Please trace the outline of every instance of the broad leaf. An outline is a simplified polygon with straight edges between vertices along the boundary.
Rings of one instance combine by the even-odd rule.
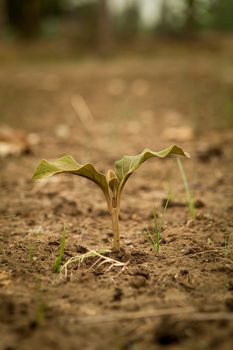
[[[115,172],[120,183],[120,189],[121,191],[123,187],[127,180],[134,171],[138,168],[139,168],[142,163],[151,158],[156,157],[163,158],[169,156],[167,155],[175,154],[184,156],[190,159],[190,155],[186,152],[185,153],[182,149],[175,145],[158,152],[154,152],[147,148],[141,153],[135,156],[123,156],[123,158],[115,162]]]
[[[93,165],[88,163],[83,165],[77,163],[72,156],[66,155],[52,162],[48,162],[47,160],[42,160],[39,164],[33,176],[33,179],[40,179],[54,175],[64,173],[68,173],[78,175],[82,177],[86,178],[97,184],[101,188],[105,195],[108,195],[108,186],[107,181],[105,175],[97,171]]]

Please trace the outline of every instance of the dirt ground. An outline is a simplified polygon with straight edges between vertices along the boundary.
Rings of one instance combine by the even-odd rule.
[[[0,210],[0,350],[57,349],[114,349],[231,350],[233,342],[233,269],[232,252],[233,204],[232,200],[233,78],[233,55],[226,50],[218,51],[190,50],[161,53],[149,58],[130,58],[107,61],[17,62],[3,63],[0,68],[0,124],[23,130],[29,135],[30,149],[20,155],[1,157],[0,189],[1,193]],[[191,159],[184,159],[183,163],[196,203],[197,216],[193,221],[187,206],[184,187],[175,158],[150,160],[129,180],[123,196],[120,220],[122,249],[120,253],[110,253],[111,257],[125,263],[124,268],[116,267],[108,271],[109,265],[93,266],[98,258],[91,258],[69,265],[67,275],[55,273],[51,270],[58,254],[63,224],[68,225],[63,263],[88,249],[111,248],[112,240],[111,221],[102,195],[96,185],[76,176],[59,176],[35,183],[30,179],[40,158],[54,159],[69,153],[80,163],[92,161],[99,170],[105,171],[125,154],[135,155],[147,147],[158,151],[176,142],[191,154]],[[145,226],[153,230],[152,213],[154,206],[160,218],[168,192],[172,199],[165,215],[159,256],[154,250],[145,233]]]

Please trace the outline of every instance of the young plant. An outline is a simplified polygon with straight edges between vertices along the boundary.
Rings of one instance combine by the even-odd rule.
[[[28,259],[29,261],[33,261],[34,253],[33,247],[31,246],[29,246],[28,251]]]
[[[163,209],[163,210],[161,218],[158,217],[157,213],[155,208],[154,207],[153,214],[153,232],[151,232],[147,227],[146,230],[146,234],[150,243],[151,243],[153,248],[159,256],[160,251],[160,247],[161,233],[163,227],[165,214],[169,201],[169,199],[167,199],[167,200]]]
[[[36,303],[36,307],[35,324],[38,326],[42,326],[44,322],[45,318],[45,305],[41,296],[39,295],[37,300]]]
[[[33,179],[42,179],[46,177],[63,173],[67,173],[80,176],[88,179],[98,185],[105,197],[108,209],[112,219],[113,235],[113,246],[116,250],[120,249],[119,213],[120,207],[121,195],[127,181],[133,172],[140,167],[142,163],[151,158],[155,157],[164,158],[172,154],[180,155],[189,158],[189,154],[174,144],[173,146],[158,152],[154,152],[147,148],[141,153],[135,156],[123,156],[121,160],[116,161],[114,170],[109,170],[105,175],[97,170],[92,164],[88,163],[82,165],[76,162],[72,156],[68,155],[61,157],[53,162],[49,162],[46,160],[42,160],[39,164],[33,176]]]
[[[187,201],[191,216],[194,221],[196,217],[196,211],[194,198],[191,192],[187,178],[185,171],[183,167],[183,165],[180,159],[177,158],[177,162],[179,169],[184,185],[186,193]]]
[[[66,225],[65,224],[62,232],[61,241],[59,249],[59,253],[56,259],[55,260],[53,268],[53,272],[55,272],[59,273],[61,269],[61,264],[64,253],[65,245],[65,243],[67,231]]]
[[[225,256],[229,255],[230,253],[230,236],[228,235],[227,234],[224,238],[224,252]]]

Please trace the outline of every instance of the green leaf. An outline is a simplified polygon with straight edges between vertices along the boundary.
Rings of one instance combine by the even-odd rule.
[[[122,189],[125,184],[127,180],[134,171],[140,167],[142,163],[151,158],[156,157],[163,158],[169,156],[167,155],[175,154],[184,156],[190,159],[190,155],[186,152],[185,153],[182,149],[175,145],[158,152],[154,152],[147,148],[141,153],[135,156],[123,156],[123,158],[115,162],[115,172],[120,183],[120,190],[123,190]]]
[[[72,156],[66,155],[52,162],[48,162],[47,160],[42,160],[37,167],[33,176],[33,179],[42,179],[54,175],[64,173],[68,173],[81,176],[90,180],[95,183],[101,188],[105,195],[109,194],[108,193],[108,186],[107,181],[105,175],[97,171],[93,165],[88,163],[83,165],[77,163]]]

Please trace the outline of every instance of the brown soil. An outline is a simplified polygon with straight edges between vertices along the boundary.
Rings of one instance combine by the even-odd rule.
[[[176,349],[182,350],[197,349],[232,349],[233,329],[232,192],[232,140],[233,60],[224,53],[194,51],[183,55],[177,53],[173,56],[158,56],[152,59],[80,63],[69,62],[59,63],[4,64],[0,71],[0,110],[1,122],[39,135],[40,143],[31,147],[31,153],[1,159],[0,246],[0,350],[55,349]],[[196,221],[192,220],[186,204],[184,187],[174,158],[148,161],[129,181],[122,199],[121,218],[122,252],[109,254],[114,258],[127,263],[123,269],[115,267],[108,272],[108,266],[92,266],[97,258],[91,258],[69,266],[67,276],[51,272],[58,252],[63,224],[67,224],[68,230],[63,263],[86,249],[111,248],[111,222],[101,193],[94,185],[81,178],[72,176],[58,176],[48,180],[34,183],[30,178],[40,158],[56,158],[64,154],[71,154],[81,163],[92,160],[98,169],[105,170],[124,154],[136,154],[146,147],[159,150],[173,143],[164,131],[169,127],[189,126],[195,136],[179,135],[177,142],[193,157],[183,163],[198,206]],[[145,235],[145,227],[152,228],[152,211],[155,206],[160,217],[164,200],[168,191],[172,192],[173,201],[166,211],[162,234],[160,255],[156,254]],[[90,123],[81,121],[71,104],[71,98],[82,95],[94,118]]]

